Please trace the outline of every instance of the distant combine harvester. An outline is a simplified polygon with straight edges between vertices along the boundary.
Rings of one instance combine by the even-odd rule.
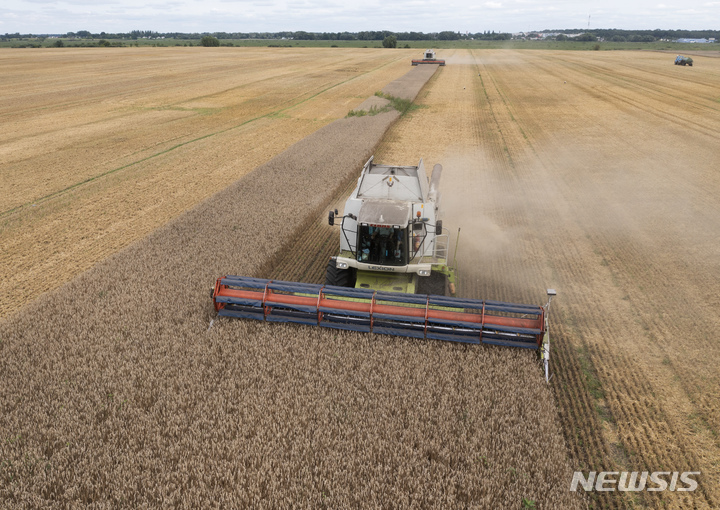
[[[441,66],[445,66],[445,61],[441,59],[437,59],[435,53],[434,49],[427,49],[424,54],[424,59],[412,59],[412,65],[415,66],[419,64],[437,64]]]

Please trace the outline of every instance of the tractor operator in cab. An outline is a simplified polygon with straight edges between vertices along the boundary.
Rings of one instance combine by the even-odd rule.
[[[393,232],[393,229],[389,227],[369,227],[373,230],[371,236],[371,250],[373,254],[373,260],[377,263],[383,264],[388,262],[391,254],[394,254],[395,248],[395,243],[392,236]]]
[[[406,264],[405,241],[406,229],[387,226],[368,225],[364,225],[359,228],[357,260],[365,263],[397,266]]]

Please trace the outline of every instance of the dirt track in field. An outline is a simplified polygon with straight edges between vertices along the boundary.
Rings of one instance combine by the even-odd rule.
[[[53,289],[231,183],[317,129],[345,115],[380,88],[407,72],[407,59],[400,54],[361,49],[343,51],[296,49],[131,48],[127,49],[76,49],[0,52],[3,75],[0,79],[0,227],[0,318],[44,292]]]

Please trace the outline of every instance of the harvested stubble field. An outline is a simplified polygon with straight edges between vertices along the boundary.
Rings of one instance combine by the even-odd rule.
[[[720,59],[699,57],[691,73],[683,72],[664,53],[459,52],[443,55],[449,64],[438,73],[417,102],[426,107],[392,127],[376,156],[380,160],[409,164],[422,155],[428,168],[439,162],[445,166],[443,193],[449,210],[445,225],[461,225],[461,290],[475,296],[540,303],[546,286],[558,289],[558,299],[553,303],[554,353],[552,385],[575,469],[621,471],[701,471],[697,493],[606,494],[593,500],[606,507],[716,508],[720,505],[720,402],[718,397],[720,356],[718,329],[720,325],[720,114]]]
[[[407,73],[407,59],[398,53],[369,50],[234,48],[121,48],[108,50],[80,49],[0,52],[0,124],[0,290],[0,318],[44,292],[56,287],[163,224],[265,162],[305,136],[342,117],[385,84]]]
[[[718,347],[718,191],[717,155],[719,63],[703,59],[692,69],[678,68],[663,54],[472,51],[455,50],[442,55],[449,63],[432,77],[417,99],[422,107],[392,126],[375,156],[380,162],[443,164],[446,225],[462,226],[461,292],[469,296],[540,303],[547,286],[560,291],[552,311],[554,334],[553,380],[548,388],[531,353],[489,348],[478,348],[221,320],[207,331],[212,315],[206,289],[218,274],[231,272],[318,281],[338,235],[312,214],[345,189],[375,142],[355,139],[366,132],[382,133],[393,114],[348,119],[325,129],[199,206],[0,324],[2,497],[13,504],[61,506],[72,503],[225,506],[262,500],[270,507],[291,501],[306,506],[441,506],[520,507],[524,497],[547,509],[583,506],[579,495],[567,491],[572,470],[702,471],[698,493],[596,494],[591,500],[600,507],[713,507],[718,505]],[[345,137],[354,139],[343,155],[333,145]],[[300,176],[297,161],[312,160]]]

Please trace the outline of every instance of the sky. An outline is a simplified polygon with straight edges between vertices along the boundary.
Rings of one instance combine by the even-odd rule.
[[[630,0],[577,1],[565,0],[363,0],[359,1],[323,0],[100,0],[1,0],[0,5],[0,33],[62,34],[83,30],[112,33],[140,30],[195,33],[210,32],[273,32],[286,31],[331,32],[375,30],[437,32],[448,30],[458,32],[524,32],[547,29],[604,28],[633,29],[720,29],[720,0],[688,0],[684,1]]]

